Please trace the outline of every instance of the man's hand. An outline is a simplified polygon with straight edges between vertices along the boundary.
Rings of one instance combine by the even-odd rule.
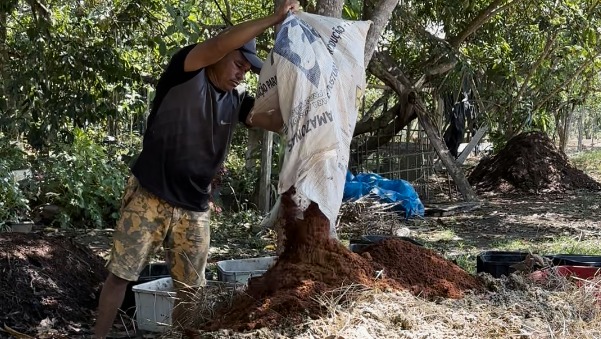
[[[281,112],[278,110],[270,110],[272,111],[255,114],[257,112],[251,111],[246,120],[246,125],[252,128],[259,128],[277,133],[281,133],[283,126],[283,120]]]
[[[213,64],[222,59],[225,55],[234,50],[239,48],[247,42],[265,31],[269,27],[278,25],[285,19],[288,11],[295,13],[299,10],[299,2],[296,0],[283,0],[282,5],[278,6],[273,14],[267,16],[262,18],[251,20],[236,25],[216,36],[196,45],[189,53],[186,57],[184,64],[184,71],[189,72],[194,71]]]
[[[286,18],[287,14],[289,11],[293,13],[294,13],[298,12],[300,5],[298,1],[296,0],[283,0],[278,7],[274,10],[274,15],[278,17],[279,19],[278,23],[282,21]]]

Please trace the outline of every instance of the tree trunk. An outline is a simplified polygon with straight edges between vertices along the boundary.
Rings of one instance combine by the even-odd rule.
[[[596,134],[597,130],[597,126],[596,119],[592,119],[591,128],[591,150],[594,146],[594,141]]]
[[[560,123],[560,128],[558,129],[559,145],[561,152],[565,153],[567,144],[569,139],[569,126],[570,126],[574,110],[575,110],[575,104],[571,107],[563,109],[567,112],[563,117],[563,123]],[[560,114],[561,116],[561,111]]]
[[[364,16],[364,19],[369,20],[373,22],[367,34],[364,55],[365,59],[365,68],[369,64],[380,38],[392,15],[393,10],[395,9],[399,2],[398,0],[380,0],[373,11],[370,11],[369,16]]]
[[[581,106],[579,109],[578,120],[578,142],[577,151],[582,151],[583,147],[583,136],[584,124],[583,122],[584,110]]]
[[[339,18],[341,17],[343,7],[344,3],[344,0],[318,0],[317,3],[316,14],[324,16]]]

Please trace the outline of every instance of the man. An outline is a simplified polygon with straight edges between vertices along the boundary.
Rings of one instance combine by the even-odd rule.
[[[289,11],[296,12],[299,6],[297,0],[286,0],[269,16],[241,23],[204,42],[185,47],[174,55],[158,83],[144,138],[142,151],[135,163],[122,202],[121,215],[113,236],[113,245],[107,267],[110,272],[100,296],[98,314],[94,330],[96,338],[106,338],[122,302],[129,281],[136,281],[149,256],[163,244],[177,294],[177,301],[172,314],[173,327],[186,330],[187,317],[183,303],[189,301],[194,289],[205,284],[204,274],[209,248],[209,198],[211,181],[225,159],[236,122],[240,121],[251,127],[257,127],[279,132],[283,123],[280,115],[256,115],[251,121],[248,117],[255,100],[235,89],[248,71],[259,72],[263,62],[256,56],[255,37],[269,28],[282,22]]]

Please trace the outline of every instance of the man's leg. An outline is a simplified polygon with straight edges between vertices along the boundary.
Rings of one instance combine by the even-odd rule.
[[[191,313],[193,298],[198,289],[206,284],[204,275],[208,256],[210,239],[210,212],[194,212],[177,209],[181,213],[179,218],[175,220],[170,233],[166,238],[165,245],[167,252],[167,259],[170,264],[171,275],[175,286],[177,299],[172,314],[172,325],[178,330],[188,330],[191,325]]]
[[[113,234],[113,243],[107,267],[110,273],[101,292],[97,318],[94,331],[96,339],[105,338],[109,332],[124,298],[127,287],[129,281],[136,281],[140,273],[146,264],[149,255],[157,251],[160,247],[167,233],[166,220],[165,214],[170,214],[166,204],[139,186],[136,179],[131,178],[126,188],[122,204],[120,217]]]
[[[127,287],[128,281],[118,277],[111,273],[110,272],[103,286],[100,296],[98,309],[98,313],[94,330],[95,336],[98,339],[105,338],[109,332],[116,316],[119,308],[122,304]]]

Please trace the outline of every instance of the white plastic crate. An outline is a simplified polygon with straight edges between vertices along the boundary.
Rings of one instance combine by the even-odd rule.
[[[165,332],[171,325],[171,315],[174,305],[176,297],[176,293],[173,286],[172,278],[167,277],[132,286],[132,290],[135,294],[136,310],[136,319],[139,329],[152,332]],[[236,289],[244,285],[218,281],[208,280],[206,286],[214,286],[219,289]]]
[[[173,283],[171,277],[159,279],[133,286],[131,290],[135,293],[136,313],[136,319],[139,329],[154,332],[162,332],[168,329],[171,324],[171,316],[176,294],[173,287]]]
[[[249,279],[253,277],[261,276],[270,268],[275,264],[277,257],[273,256],[271,257],[263,257],[246,259],[226,260],[217,262],[218,274],[218,279],[225,282],[247,284]]]

